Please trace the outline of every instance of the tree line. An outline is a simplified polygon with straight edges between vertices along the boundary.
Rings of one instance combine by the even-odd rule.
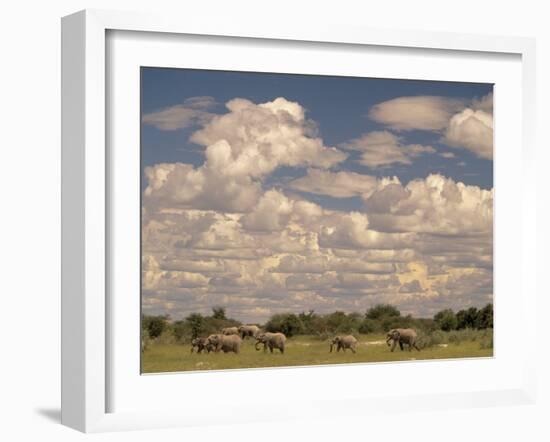
[[[312,310],[298,314],[290,313],[273,314],[265,324],[255,324],[270,332],[282,332],[288,337],[299,335],[314,335],[324,339],[335,334],[352,333],[384,333],[393,328],[414,328],[425,333],[431,333],[438,330],[447,331],[470,329],[481,330],[493,328],[493,304],[490,303],[480,309],[473,307],[455,312],[451,309],[441,310],[431,318],[415,318],[411,315],[403,315],[395,306],[388,304],[379,304],[370,308],[364,313],[347,313],[340,311],[327,314],[319,314]],[[172,339],[177,342],[187,342],[198,337],[218,333],[222,328],[241,325],[240,321],[227,317],[225,307],[214,307],[210,315],[192,313],[182,320],[172,321],[168,315],[156,316],[142,315],[142,339],[156,340],[164,336]]]

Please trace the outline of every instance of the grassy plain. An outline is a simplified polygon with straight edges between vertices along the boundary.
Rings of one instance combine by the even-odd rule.
[[[355,355],[349,350],[329,353],[329,344],[328,340],[323,341],[313,336],[299,336],[287,339],[286,353],[282,354],[277,350],[272,353],[254,350],[254,342],[251,338],[244,341],[239,354],[229,353],[215,353],[205,354],[190,353],[190,345],[172,344],[153,344],[142,353],[142,373],[150,373],[247,368],[315,365],[416,360],[484,357],[491,357],[493,353],[493,348],[482,348],[479,341],[463,341],[459,343],[440,344],[417,351],[400,351],[398,346],[392,354],[385,343],[383,335],[374,335],[370,334],[358,336],[359,343]]]

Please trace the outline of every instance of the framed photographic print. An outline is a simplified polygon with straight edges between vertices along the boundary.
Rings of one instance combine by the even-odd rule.
[[[253,421],[346,414],[366,415],[374,410],[479,406],[531,402],[534,389],[533,324],[528,318],[537,301],[530,265],[534,259],[534,195],[528,186],[532,161],[533,42],[527,39],[349,29],[250,28],[243,23],[214,28],[204,21],[183,24],[169,18],[88,10],[63,19],[63,423],[83,431],[194,425]],[[252,402],[257,405],[242,417],[228,416],[223,409]],[[524,183],[520,188],[507,178],[519,170]],[[520,325],[526,333],[513,332]]]

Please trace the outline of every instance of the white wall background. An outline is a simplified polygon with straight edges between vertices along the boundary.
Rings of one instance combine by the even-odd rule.
[[[403,438],[426,441],[524,440],[528,441],[549,440],[550,384],[544,377],[540,381],[540,401],[535,406],[415,413],[397,416],[382,415],[351,423],[341,419],[328,422],[294,422],[199,429],[150,431],[86,436],[59,425],[60,307],[60,17],[84,8],[104,8],[128,10],[165,10],[184,16],[203,14],[231,19],[234,14],[245,15],[254,20],[309,22],[313,21],[345,23],[376,27],[534,36],[538,45],[538,135],[539,149],[538,190],[542,196],[550,190],[545,178],[549,157],[545,133],[550,114],[546,105],[549,96],[550,60],[550,30],[545,2],[533,0],[517,2],[466,0],[460,2],[395,0],[374,2],[282,0],[271,2],[238,0],[228,1],[205,0],[192,2],[160,0],[62,0],[52,1],[18,0],[0,5],[0,200],[2,207],[0,214],[0,332],[0,439],[10,441],[39,439],[69,441],[92,437],[96,440],[143,441],[159,438],[209,441],[259,439],[263,441],[311,439],[322,440],[391,440]],[[544,289],[542,274],[548,235],[542,226],[550,225],[547,204],[539,206],[539,289]],[[548,342],[541,342],[541,375],[550,373]],[[548,294],[541,291],[540,322],[549,310]]]

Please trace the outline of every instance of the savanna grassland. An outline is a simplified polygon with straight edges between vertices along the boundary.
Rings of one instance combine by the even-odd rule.
[[[142,352],[142,373],[148,373],[249,368],[316,365],[354,363],[362,363],[417,360],[488,357],[493,356],[492,339],[492,331],[483,331],[466,330],[455,332],[440,332],[435,336],[430,337],[430,342],[423,342],[424,348],[420,351],[401,351],[398,346],[392,354],[385,342],[385,335],[379,334],[356,335],[359,341],[355,355],[349,350],[329,353],[329,340],[310,335],[301,335],[287,339],[284,355],[277,350],[272,353],[254,350],[254,339],[248,338],[243,343],[239,354],[229,353],[190,353],[190,345],[172,343],[168,344],[158,343],[150,346]]]

